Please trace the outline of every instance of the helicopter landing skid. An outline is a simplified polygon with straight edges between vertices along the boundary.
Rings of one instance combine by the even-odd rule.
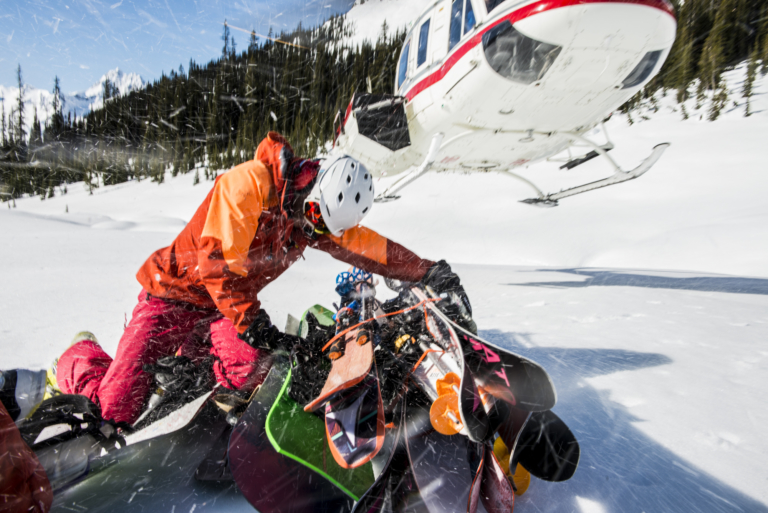
[[[605,152],[602,148],[594,148],[600,153],[608,158],[616,170],[614,174],[604,179],[599,180],[546,195],[540,195],[536,198],[529,198],[520,202],[538,206],[544,206],[548,207],[557,206],[560,199],[604,187],[628,181],[636,178],[647,172],[659,159],[663,153],[670,145],[670,143],[662,143],[655,146],[649,156],[639,165],[635,168],[629,171],[623,171],[616,164]]]

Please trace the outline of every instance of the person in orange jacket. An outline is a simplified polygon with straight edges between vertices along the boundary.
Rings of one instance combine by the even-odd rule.
[[[85,395],[101,406],[103,418],[132,424],[140,415],[152,386],[152,376],[142,369],[167,355],[209,353],[214,359],[213,369],[217,382],[230,389],[249,391],[262,382],[271,365],[270,350],[301,342],[277,330],[259,304],[258,293],[299,259],[307,247],[322,250],[349,264],[389,278],[412,282],[427,280],[436,290],[460,290],[460,281],[445,262],[426,261],[400,245],[358,224],[373,206],[373,178],[361,163],[347,156],[326,161],[321,170],[318,161],[296,158],[286,138],[271,131],[257,148],[255,159],[237,166],[217,178],[215,184],[186,227],[169,246],[153,253],[136,274],[143,289],[137,305],[120,341],[114,361],[103,350],[93,336],[80,337],[58,360],[57,379],[61,392]]]

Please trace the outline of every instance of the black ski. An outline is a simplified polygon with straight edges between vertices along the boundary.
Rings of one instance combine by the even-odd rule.
[[[578,466],[580,455],[580,446],[574,435],[564,422],[552,411],[533,412],[519,435],[513,456],[510,460],[510,469],[514,470],[518,462],[535,477],[546,481],[557,482],[568,480],[573,476]]]

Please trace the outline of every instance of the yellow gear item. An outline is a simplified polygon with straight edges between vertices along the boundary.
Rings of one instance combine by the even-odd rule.
[[[522,466],[518,462],[514,475],[510,475],[509,465],[511,455],[507,447],[504,443],[500,436],[494,441],[493,451],[501,466],[508,478],[512,479],[515,488],[517,496],[521,496],[528,488],[530,484],[530,473]]]
[[[507,477],[512,477],[510,476],[509,467],[510,453],[508,449],[501,438],[502,437],[498,437],[495,441],[493,446],[493,450],[494,454],[499,462]]]
[[[528,488],[530,484],[531,478],[530,474],[523,466],[518,463],[515,473],[512,477],[513,482],[517,490],[515,495],[519,496],[523,495]]]

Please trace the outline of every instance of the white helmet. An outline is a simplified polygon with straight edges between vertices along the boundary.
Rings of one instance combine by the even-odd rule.
[[[324,162],[321,168],[319,179],[306,201],[319,201],[322,217],[326,227],[334,236],[340,236],[344,230],[351,228],[359,224],[372,207],[374,198],[374,190],[372,177],[369,171],[357,160],[346,155],[342,155]]]

